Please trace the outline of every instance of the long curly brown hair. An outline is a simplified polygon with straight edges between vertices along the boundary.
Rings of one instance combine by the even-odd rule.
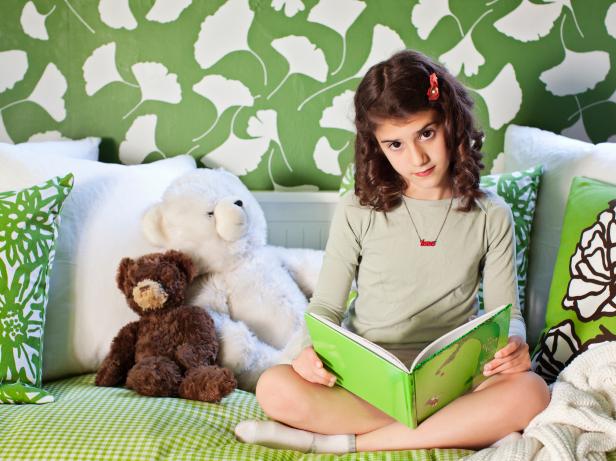
[[[476,199],[484,195],[479,186],[480,171],[483,167],[481,149],[483,142],[483,132],[477,129],[472,111],[473,102],[464,86],[443,67],[419,52],[407,50],[396,53],[390,58],[371,67],[360,83],[354,96],[356,132],[355,151],[355,192],[361,204],[369,206],[378,211],[388,211],[400,205],[403,193],[407,187],[406,181],[393,168],[382,151],[374,134],[378,120],[405,120],[415,113],[435,109],[445,129],[446,147],[451,156],[449,169],[454,196],[460,199],[458,210],[469,211],[474,208]],[[436,101],[430,101],[427,96],[431,73],[437,73],[440,96]]]

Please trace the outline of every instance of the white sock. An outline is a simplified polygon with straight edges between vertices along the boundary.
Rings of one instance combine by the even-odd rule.
[[[240,422],[235,428],[235,435],[241,442],[261,445],[272,448],[290,449],[302,452],[343,454],[355,451],[355,434],[329,435],[319,434],[290,427],[275,421],[256,421],[250,420]]]
[[[522,438],[522,436],[519,432],[515,431],[494,442],[490,447],[498,447],[502,445],[506,444],[512,441]]]

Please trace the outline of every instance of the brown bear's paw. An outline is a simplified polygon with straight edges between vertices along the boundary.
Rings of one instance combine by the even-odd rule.
[[[157,356],[145,358],[136,363],[129,372],[126,382],[126,387],[134,390],[140,394],[148,396],[174,396],[178,395],[178,389],[182,379],[182,374],[178,365],[167,357]]]
[[[118,361],[114,360],[105,359],[101,365],[96,375],[95,382],[97,386],[109,387],[123,384],[126,378],[126,372],[120,365]]]
[[[236,379],[230,370],[216,366],[199,366],[188,370],[185,377],[180,386],[179,393],[180,397],[192,400],[197,400],[207,402],[218,402],[237,387]]]

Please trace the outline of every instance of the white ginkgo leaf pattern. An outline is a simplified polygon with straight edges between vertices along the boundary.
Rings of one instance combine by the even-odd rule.
[[[478,23],[487,15],[493,11],[489,10],[481,15],[470,28],[460,42],[449,51],[439,56],[439,60],[444,64],[452,74],[457,76],[464,66],[464,75],[469,76],[475,75],[479,72],[479,67],[485,63],[485,59],[482,54],[478,52],[472,39],[472,32]]]
[[[405,44],[400,37],[395,31],[388,27],[380,24],[376,24],[373,30],[373,35],[371,47],[368,57],[356,74],[323,88],[308,97],[300,103],[297,110],[300,110],[311,100],[323,93],[337,86],[356,78],[361,78],[371,66],[391,56],[396,52],[406,48]]]
[[[127,117],[142,104],[145,100],[154,100],[176,104],[181,101],[181,88],[177,80],[177,75],[169,73],[167,68],[163,64],[155,62],[141,62],[134,64],[131,68],[133,73],[141,90],[141,99],[136,106],[131,109],[123,118]]]
[[[348,146],[349,142],[348,142],[339,150],[334,149],[330,144],[327,138],[323,136],[317,142],[313,154],[313,158],[318,169],[328,174],[339,176],[342,174],[338,160],[340,152],[341,152]]]
[[[263,60],[248,46],[248,33],[254,18],[254,13],[250,8],[247,0],[228,0],[211,16],[207,17],[202,23],[198,38],[194,45],[195,59],[202,68],[207,69],[213,65],[225,56],[234,51],[248,51],[260,62],[264,75],[264,84],[267,85],[267,71]]]
[[[522,102],[522,90],[516,76],[515,71],[512,65],[508,62],[489,85],[481,89],[476,90],[487,104],[489,124],[492,129],[497,130],[510,121],[516,116],[520,109]],[[507,98],[502,97],[507,94]]]
[[[300,11],[304,11],[305,6],[301,0],[272,0],[271,6],[275,11],[279,11],[284,8],[284,14],[288,17],[292,17]]]
[[[411,15],[411,23],[417,28],[418,36],[425,41],[432,31],[443,18],[447,16],[452,16],[456,21],[460,30],[460,34],[463,35],[461,24],[457,18],[452,13],[449,7],[449,0],[420,0],[413,8]]]
[[[191,5],[192,0],[156,0],[152,7],[145,16],[147,20],[156,22],[165,23],[173,22],[178,19],[180,15],[187,7]]]
[[[548,91],[557,96],[563,96],[581,93],[594,88],[600,82],[604,80],[610,70],[610,57],[608,53],[604,51],[575,52],[565,48],[565,58],[561,63],[554,67],[543,72],[539,75],[539,79],[545,84]],[[592,69],[592,72],[579,72],[579,69]]]
[[[238,138],[232,131],[230,135],[224,143],[201,158],[201,163],[207,167],[213,168],[222,167],[234,174],[238,176],[244,175],[256,169],[267,150],[271,140],[264,138],[256,138],[246,139]]]
[[[354,109],[353,100],[355,92],[347,89],[344,93],[333,98],[332,105],[328,107],[324,110],[321,118],[318,124],[323,128],[336,128],[345,130],[353,133],[355,132],[354,117]]]
[[[56,130],[49,130],[47,131],[33,134],[28,138],[27,142],[41,142],[54,141],[69,140],[69,138],[65,137],[62,133]]]
[[[214,127],[218,121],[222,113],[227,109],[234,106],[252,106],[255,99],[248,88],[241,81],[228,79],[220,75],[208,75],[193,86],[193,91],[211,101],[215,106],[217,110],[217,115],[216,119],[209,129],[197,137],[192,140],[196,141],[207,135]]]
[[[492,166],[490,172],[491,176],[493,174],[500,174],[505,172],[505,156],[504,152],[502,152],[497,155],[493,161]]]
[[[606,14],[605,21],[604,21],[607,31],[609,35],[616,39],[616,3],[613,3],[609,8]]]
[[[119,158],[122,163],[130,165],[142,163],[145,158],[152,152],[160,152],[155,140],[156,134],[157,116],[153,114],[137,116],[127,131],[124,139],[119,147]]]
[[[118,72],[115,58],[116,48],[115,42],[110,42],[99,47],[94,50],[84,63],[83,68],[83,75],[86,83],[85,88],[87,96],[91,96],[109,83],[118,82],[126,83],[132,86],[134,85],[124,81]]]
[[[48,40],[49,36],[46,27],[45,22],[48,16],[55,10],[56,6],[54,5],[47,14],[42,14],[38,12],[35,5],[32,1],[28,1],[22,10],[20,21],[22,28],[25,34],[33,38],[41,40]]]
[[[342,58],[337,68],[332,71],[331,75],[335,75],[343,66],[346,56],[346,34],[351,25],[355,22],[362,11],[366,8],[366,4],[362,1],[356,0],[320,0],[319,3],[312,8],[308,16],[308,21],[321,24],[335,31],[341,36],[343,43]]]
[[[137,22],[130,9],[129,2],[128,0],[100,0],[98,8],[101,20],[110,27],[116,29],[120,29],[124,28],[128,30],[134,30],[137,26]]]
[[[66,116],[66,110],[64,98],[67,88],[67,80],[54,63],[49,63],[46,67],[40,79],[32,92],[26,100],[30,101],[41,106],[57,122],[64,120]]]
[[[522,2],[512,11],[495,22],[494,27],[502,33],[519,41],[525,42],[534,41],[546,36],[551,30],[561,13],[563,7],[562,3],[557,2],[537,4],[527,0],[522,0]]]
[[[0,73],[0,94],[8,89],[12,89],[15,84],[23,79],[28,68],[28,58],[26,52],[21,50],[0,51],[0,69],[3,69]]]
[[[267,98],[271,98],[282,86],[292,73],[300,73],[313,78],[321,82],[325,82],[327,77],[328,68],[323,51],[310,42],[305,36],[287,36],[272,41],[272,47],[282,55],[289,62],[289,71]]]

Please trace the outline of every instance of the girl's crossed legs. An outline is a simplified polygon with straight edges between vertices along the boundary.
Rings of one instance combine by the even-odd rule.
[[[492,375],[471,392],[460,397],[424,421],[415,429],[411,429],[393,419],[368,403],[340,387],[330,387],[306,381],[288,365],[279,365],[266,371],[259,380],[256,392],[258,402],[269,417],[292,427],[322,434],[356,434],[356,451],[366,451],[456,447],[461,448],[478,449],[489,445],[511,432],[523,430],[531,419],[548,405],[550,397],[547,386],[541,378],[532,372],[524,372]]]

